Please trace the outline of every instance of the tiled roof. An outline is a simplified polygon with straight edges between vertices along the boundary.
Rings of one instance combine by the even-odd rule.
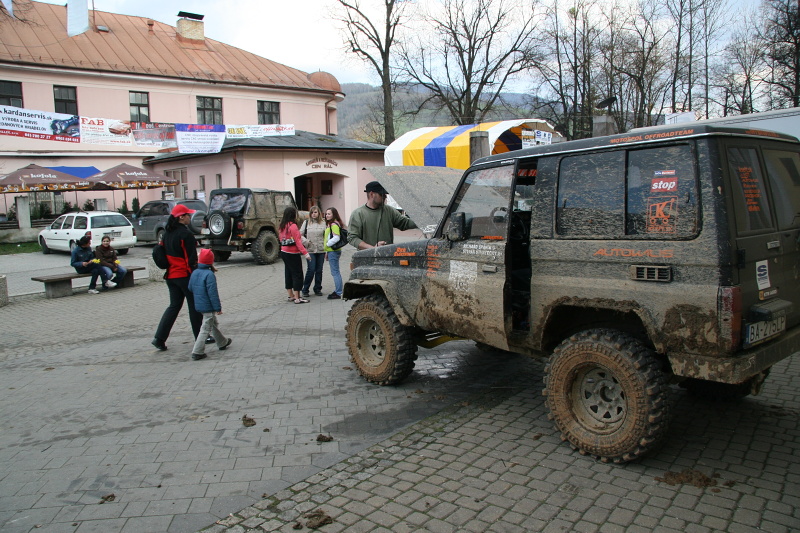
[[[5,9],[0,10],[0,64],[8,62],[64,69],[74,69],[233,83],[245,85],[327,91],[328,87],[320,87],[309,80],[306,73],[209,38],[190,41],[178,39],[175,27],[143,17],[122,15],[99,11],[89,11],[90,22],[108,28],[108,32],[91,30],[73,37],[67,37],[67,6],[22,0],[14,1],[15,16],[26,20],[11,19]]]
[[[343,151],[383,152],[386,148],[384,145],[342,138],[336,136],[319,134],[300,130],[296,130],[295,135],[283,136],[275,136],[256,138],[226,139],[221,151],[244,150],[250,150],[254,149],[287,151],[296,150],[322,150],[334,152]],[[205,157],[209,154],[185,154],[177,152],[169,152],[159,154],[145,160],[146,165],[168,160],[199,157]]]

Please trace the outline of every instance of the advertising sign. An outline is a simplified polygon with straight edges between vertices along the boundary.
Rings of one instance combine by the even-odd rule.
[[[268,125],[226,125],[226,133],[228,138],[252,138],[272,136],[280,136],[295,135],[295,128],[293,124],[272,124]]]
[[[175,124],[178,148],[179,153],[218,153],[221,149],[226,137],[226,127],[222,125],[188,124]]]
[[[111,145],[132,145],[131,130],[130,122],[113,119],[84,117],[80,117],[81,139],[81,143]]]
[[[52,140],[77,143],[81,141],[80,134],[80,122],[79,117],[73,115],[25,109],[11,106],[0,105],[0,134],[35,139]]]

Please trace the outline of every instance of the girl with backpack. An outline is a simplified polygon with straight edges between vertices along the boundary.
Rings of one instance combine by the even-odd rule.
[[[343,236],[343,224],[337,209],[333,207],[326,209],[325,216],[327,226],[324,233],[325,250],[330,268],[331,274],[334,281],[334,292],[328,295],[327,299],[341,299],[343,291],[343,286],[342,279],[339,268],[339,262],[341,254],[341,250],[346,242]]]

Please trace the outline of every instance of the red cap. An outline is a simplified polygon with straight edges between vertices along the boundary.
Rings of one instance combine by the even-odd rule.
[[[212,249],[202,249],[199,251],[198,262],[201,264],[205,264],[210,265],[214,263],[214,255]]]
[[[171,210],[171,215],[176,218],[185,214],[192,214],[196,212],[195,210],[191,209],[186,206],[182,204],[178,204]]]

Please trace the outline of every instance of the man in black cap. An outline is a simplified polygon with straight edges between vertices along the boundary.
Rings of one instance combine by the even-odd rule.
[[[405,230],[417,228],[416,224],[409,218],[403,215],[396,209],[385,204],[387,192],[378,181],[373,181],[366,184],[365,191],[367,198],[366,204],[354,210],[351,215],[348,227],[348,243],[360,250],[393,243],[394,228]]]

